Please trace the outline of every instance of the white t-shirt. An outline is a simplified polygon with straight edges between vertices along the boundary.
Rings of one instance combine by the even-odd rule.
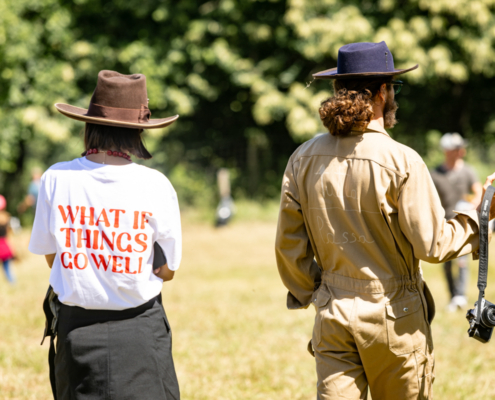
[[[95,163],[82,157],[71,161],[56,164],[46,171],[42,178],[29,250],[33,253],[43,255],[56,253],[50,276],[50,283],[62,303],[89,309],[120,310],[139,306],[160,293],[163,281],[152,273],[153,245],[157,241],[165,253],[169,269],[176,271],[179,267],[182,249],[180,217],[177,196],[169,180],[158,171],[135,164],[118,166]]]

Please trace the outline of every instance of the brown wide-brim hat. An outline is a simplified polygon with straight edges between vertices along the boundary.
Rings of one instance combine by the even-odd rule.
[[[146,78],[143,74],[124,75],[114,71],[103,70],[99,72],[97,84],[88,109],[81,108],[67,104],[59,103],[55,104],[56,109],[65,116],[79,121],[102,125],[139,129],[153,129],[166,127],[178,119],[179,115],[158,119],[150,119],[151,112],[148,107],[148,100],[146,86]]]
[[[389,77],[403,74],[418,68],[418,65],[405,69],[395,69],[393,57],[385,42],[377,43],[354,43],[343,46],[339,49],[337,63],[337,67],[312,74],[315,79],[345,79],[360,78]]]

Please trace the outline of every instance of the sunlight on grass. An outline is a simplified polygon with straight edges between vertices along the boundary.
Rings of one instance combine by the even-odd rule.
[[[261,221],[249,217],[249,210],[231,225],[220,229],[194,219],[184,218],[184,257],[182,265],[173,281],[164,285],[164,304],[173,329],[174,355],[183,400],[207,400],[307,400],[316,398],[314,360],[307,352],[306,346],[311,334],[314,310],[288,311],[285,307],[286,292],[281,283],[275,264],[273,248],[276,210],[272,206]],[[17,284],[11,288],[2,278],[0,284],[2,304],[0,311],[0,399],[51,399],[47,363],[48,344],[39,345],[44,326],[41,304],[46,290],[49,272],[42,258],[27,253],[28,234],[14,238],[21,258],[16,265]],[[446,287],[440,266],[423,264],[424,274],[436,298],[438,313],[433,325],[436,360],[436,378],[434,389],[436,399],[461,400],[495,399],[495,390],[491,384],[492,371],[495,367],[494,343],[483,345],[467,337],[464,312],[450,313],[444,311],[448,301]],[[469,299],[471,305],[476,297],[477,263],[472,263]],[[487,299],[495,302],[495,273],[490,273]]]

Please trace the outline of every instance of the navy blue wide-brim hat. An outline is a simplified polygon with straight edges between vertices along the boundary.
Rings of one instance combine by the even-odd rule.
[[[337,67],[313,74],[314,79],[337,79],[393,76],[402,74],[418,68],[418,64],[408,69],[395,69],[394,64],[393,57],[385,42],[383,41],[379,43],[353,43],[340,47],[338,54]]]

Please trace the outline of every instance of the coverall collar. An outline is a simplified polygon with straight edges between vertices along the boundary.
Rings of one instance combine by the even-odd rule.
[[[386,136],[390,136],[388,133],[381,125],[377,120],[372,120],[366,127],[362,125],[357,124],[353,125],[352,130],[353,134],[361,134],[367,131],[373,131],[385,134]]]

